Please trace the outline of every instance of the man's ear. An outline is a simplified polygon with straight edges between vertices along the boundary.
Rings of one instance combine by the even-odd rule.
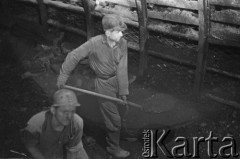
[[[50,107],[50,110],[52,114],[55,114],[56,108],[54,107]]]

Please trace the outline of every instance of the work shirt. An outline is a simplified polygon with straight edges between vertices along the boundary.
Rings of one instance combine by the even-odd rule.
[[[64,62],[60,71],[60,74],[58,78],[58,82],[65,84],[71,72],[75,68],[79,61],[87,57],[89,58],[89,64],[92,69],[96,75],[95,84],[95,88],[97,92],[112,96],[112,93],[116,93],[120,95],[129,95],[128,84],[127,57],[127,41],[123,38],[112,48],[108,45],[106,35],[99,35],[92,38],[68,54]]]
[[[76,152],[84,150],[83,146],[81,138],[82,138],[83,130],[83,121],[81,117],[76,114],[74,114],[73,120],[72,120],[70,125],[64,127],[63,131],[60,132],[53,129],[52,124],[52,120],[53,114],[49,111],[43,111],[33,116],[28,122],[28,123],[27,127],[23,130],[23,134],[22,139],[26,146],[37,146],[40,151],[44,156],[47,159],[62,159],[64,154],[64,151]]]

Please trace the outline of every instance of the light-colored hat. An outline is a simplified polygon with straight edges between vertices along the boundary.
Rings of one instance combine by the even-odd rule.
[[[78,102],[76,94],[72,91],[67,89],[61,89],[57,91],[56,91],[53,97],[53,105],[52,105],[53,107],[66,106],[80,106],[80,104]]]
[[[102,24],[104,31],[108,30],[112,30],[123,31],[127,29],[127,25],[123,22],[120,16],[113,14],[108,14],[104,16],[102,20]]]

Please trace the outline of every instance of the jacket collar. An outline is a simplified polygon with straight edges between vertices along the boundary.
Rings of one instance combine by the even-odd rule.
[[[109,47],[110,47],[107,41],[107,38],[105,34],[103,34],[102,37],[102,43],[108,46]],[[116,45],[112,48],[114,49],[120,46],[122,42],[122,39],[120,39],[120,41],[116,43]]]

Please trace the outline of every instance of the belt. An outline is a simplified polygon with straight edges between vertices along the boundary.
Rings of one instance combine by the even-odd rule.
[[[111,78],[117,76],[114,74],[112,75],[104,77],[102,76],[98,76],[96,77],[104,80],[107,80]]]

